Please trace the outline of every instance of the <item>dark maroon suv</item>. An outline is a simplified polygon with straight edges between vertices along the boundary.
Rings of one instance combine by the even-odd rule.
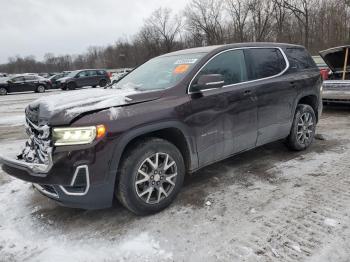
[[[321,95],[322,80],[318,69],[305,48],[293,45],[269,43],[246,43],[190,49],[167,54],[153,59],[140,66],[111,88],[70,92],[39,99],[26,108],[26,129],[29,136],[25,149],[16,158],[0,157],[3,170],[13,176],[32,183],[41,193],[63,205],[87,209],[111,207],[115,195],[126,208],[137,214],[147,214],[159,211],[168,206],[180,191],[185,174],[244,151],[284,138],[292,150],[304,150],[313,142],[317,123],[322,110]]]

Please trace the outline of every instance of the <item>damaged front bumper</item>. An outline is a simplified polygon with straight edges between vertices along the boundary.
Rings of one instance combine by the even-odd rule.
[[[27,172],[32,175],[35,176],[40,177],[44,177],[46,173],[48,173],[51,169],[53,164],[51,152],[48,155],[48,164],[33,163],[27,162],[23,160],[19,160],[3,156],[0,155],[0,164],[6,165],[11,167],[20,169]]]
[[[4,172],[11,176],[33,184],[34,188],[47,197],[51,198],[61,205],[69,207],[87,209],[94,209],[107,208],[112,206],[114,193],[114,180],[110,180],[115,177],[107,176],[108,180],[105,180],[97,170],[101,170],[100,166],[106,166],[105,162],[101,163],[104,159],[97,161],[91,152],[95,150],[94,148],[83,150],[78,149],[75,151],[64,151],[56,150],[56,152],[50,152],[48,164],[43,164],[27,162],[20,155],[17,159],[4,156],[0,156],[0,163]]]

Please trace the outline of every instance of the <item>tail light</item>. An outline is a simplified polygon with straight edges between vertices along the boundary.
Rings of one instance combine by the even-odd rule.
[[[109,72],[107,73],[109,78],[111,79],[112,78],[112,74],[113,73]]]
[[[329,70],[330,69],[321,69],[320,71],[321,77],[322,75],[323,80],[328,80]]]

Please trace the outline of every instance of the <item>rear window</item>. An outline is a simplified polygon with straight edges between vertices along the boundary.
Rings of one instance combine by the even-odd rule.
[[[306,50],[307,49],[301,48],[287,48],[286,50],[286,54],[290,63],[290,68],[293,69],[308,69],[317,67],[315,62]]]
[[[102,76],[106,75],[107,74],[106,71],[100,70],[98,70],[97,73],[97,75]]]
[[[286,62],[280,50],[276,48],[254,48],[245,50],[247,56],[250,73],[249,80],[254,80],[261,79],[277,75],[284,71],[286,67]]]

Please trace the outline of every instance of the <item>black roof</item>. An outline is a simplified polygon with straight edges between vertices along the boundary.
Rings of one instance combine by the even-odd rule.
[[[277,47],[284,48],[293,47],[304,48],[303,46],[299,45],[283,43],[265,42],[248,42],[244,43],[236,43],[223,45],[219,45],[200,47],[188,49],[181,50],[170,53],[163,55],[164,56],[168,56],[179,55],[197,53],[203,53],[218,52],[223,50],[235,48],[250,47]]]

